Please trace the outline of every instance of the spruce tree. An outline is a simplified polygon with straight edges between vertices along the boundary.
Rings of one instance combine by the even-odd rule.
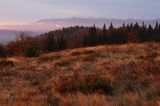
[[[97,34],[95,24],[94,26],[90,28],[89,33],[89,39],[88,40],[90,41],[88,42],[90,46],[93,46],[97,44]]]
[[[109,30],[112,30],[114,28],[112,22],[109,27]]]
[[[104,23],[102,35],[103,36],[102,39],[102,43],[107,43],[108,41],[107,33],[106,26]]]
[[[55,50],[55,38],[53,33],[51,32],[50,32],[47,37],[46,40],[44,47],[44,51],[50,52]]]

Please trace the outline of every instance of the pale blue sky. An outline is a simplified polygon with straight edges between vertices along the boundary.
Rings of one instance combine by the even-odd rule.
[[[114,18],[146,18],[144,19],[160,18],[160,0],[0,0],[0,22],[33,22],[41,19],[50,18],[59,18],[78,17],[93,17]]]

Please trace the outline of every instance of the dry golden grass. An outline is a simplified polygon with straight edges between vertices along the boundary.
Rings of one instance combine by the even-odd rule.
[[[143,106],[159,106],[160,104],[160,43],[145,43],[141,44],[112,45],[110,45],[75,49],[62,51],[43,55],[39,57],[35,58],[13,57],[6,58],[0,59],[0,105],[5,106]]]

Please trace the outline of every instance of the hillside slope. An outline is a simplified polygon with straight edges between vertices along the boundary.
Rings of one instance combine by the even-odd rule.
[[[48,105],[49,106],[104,106],[109,105],[113,106],[118,105],[130,106],[134,105],[160,105],[160,86],[160,43],[144,43],[142,44],[111,45],[93,47],[76,49],[61,51],[43,55],[39,57],[35,58],[14,57],[0,60],[0,105],[17,106],[17,105],[21,106],[25,105],[34,106]]]

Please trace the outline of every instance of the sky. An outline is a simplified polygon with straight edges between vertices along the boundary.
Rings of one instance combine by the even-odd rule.
[[[117,18],[124,19],[128,18],[141,19],[147,19],[160,18],[160,0],[0,0],[0,23],[15,23],[34,22],[42,19],[51,18],[63,18],[76,17],[91,18],[89,17],[96,18],[100,17],[103,18]]]

